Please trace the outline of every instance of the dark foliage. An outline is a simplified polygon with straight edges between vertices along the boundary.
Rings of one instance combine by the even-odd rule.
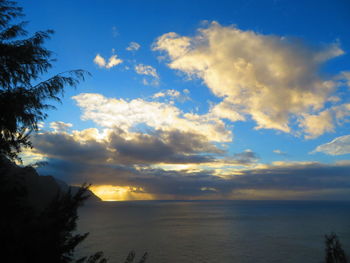
[[[43,120],[47,117],[45,110],[54,107],[46,102],[49,100],[60,101],[59,96],[63,94],[63,90],[65,86],[76,86],[86,73],[82,70],[76,70],[64,72],[56,75],[45,81],[39,81],[41,76],[46,73],[52,66],[52,52],[43,47],[44,42],[53,34],[53,30],[40,31],[29,37],[27,32],[24,28],[27,22],[21,22],[13,24],[12,20],[23,16],[22,8],[18,7],[15,2],[4,0],[0,0],[0,113],[0,153],[12,160],[18,157],[21,147],[31,147],[29,139],[30,132],[38,130],[38,122]]]
[[[125,261],[125,263],[133,263],[136,255],[137,254],[133,251],[129,252],[129,253]],[[147,251],[138,262],[139,263],[145,263],[147,259],[148,255]]]
[[[74,250],[78,244],[84,240],[88,234],[74,234],[77,218],[77,210],[87,198],[88,185],[83,185],[75,195],[69,191],[65,193],[60,192],[45,209],[40,209],[31,204],[27,195],[28,189],[23,176],[36,174],[35,170],[31,167],[20,168],[8,160],[18,159],[18,155],[22,147],[32,146],[29,139],[30,132],[38,130],[38,122],[43,120],[47,117],[45,110],[53,107],[46,102],[52,100],[59,102],[65,86],[75,86],[84,78],[85,72],[81,70],[70,71],[58,74],[44,81],[40,79],[52,66],[51,51],[47,50],[43,45],[53,32],[52,30],[40,31],[29,37],[24,27],[26,22],[13,23],[12,21],[23,16],[22,8],[17,6],[14,1],[0,0],[0,198],[3,210],[0,220],[0,245],[2,262],[58,262],[63,263],[74,262]],[[88,258],[82,258],[78,262],[106,262],[102,253],[99,252]]]
[[[57,196],[44,208],[39,208],[31,203],[27,194],[28,190],[24,179],[26,175],[37,175],[33,167],[19,167],[10,161],[20,160],[18,155],[23,147],[31,147],[29,136],[32,132],[38,130],[38,123],[47,117],[46,110],[54,107],[47,102],[51,100],[59,102],[65,86],[76,86],[87,73],[82,70],[76,70],[60,73],[44,81],[40,79],[52,66],[52,53],[43,46],[44,42],[53,34],[53,30],[40,31],[29,37],[25,28],[26,22],[12,23],[12,21],[23,16],[22,8],[17,6],[16,2],[4,0],[0,0],[0,198],[3,210],[0,220],[0,244],[1,262],[22,263],[29,262],[42,263],[46,262],[59,263],[107,263],[106,259],[101,252],[76,260],[74,256],[74,249],[87,237],[88,233],[82,234],[75,233],[78,217],[77,210],[88,197],[88,185],[83,185],[74,195],[70,190],[66,192],[58,192]],[[135,255],[134,251],[129,253],[127,262],[133,262]],[[146,252],[139,262],[144,263],[147,257]]]
[[[348,261],[345,252],[342,247],[342,246],[336,234],[334,233],[329,234],[331,235],[326,235],[325,238],[325,247],[326,245],[325,251],[326,255],[325,258],[325,262],[328,263],[347,263]]]
[[[1,233],[0,240],[0,247],[2,252],[2,258],[3,262],[33,262],[42,263],[47,262],[62,263],[75,262],[74,257],[74,251],[77,245],[87,237],[88,233],[82,234],[73,233],[76,229],[77,214],[77,210],[88,197],[86,193],[88,186],[83,185],[77,193],[72,195],[70,191],[58,194],[44,210],[38,210],[31,206],[26,201],[25,191],[14,191],[7,183],[6,185],[0,184],[0,190],[1,196],[6,205],[6,209],[0,220],[0,229]],[[103,259],[101,253],[97,253],[90,257],[88,261],[84,259],[78,262],[107,262],[105,261],[98,261],[98,259]],[[20,186],[25,190],[25,186],[19,183]],[[1,175],[1,179],[6,178]]]

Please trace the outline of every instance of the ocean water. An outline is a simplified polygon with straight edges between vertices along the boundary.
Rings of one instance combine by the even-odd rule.
[[[350,203],[330,201],[325,202],[315,201],[137,201],[133,202],[104,202],[94,205],[90,204],[80,209],[78,227],[79,232],[90,232],[89,236],[79,247],[77,255],[85,255],[102,250],[112,263],[124,262],[129,251],[134,249],[138,260],[146,250],[149,254],[148,263],[193,263],[202,262],[212,263],[285,262],[289,263],[316,262],[322,262],[324,258],[324,235],[333,232],[337,233],[346,251],[350,256]]]

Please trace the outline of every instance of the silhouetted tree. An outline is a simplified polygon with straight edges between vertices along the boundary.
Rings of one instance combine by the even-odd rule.
[[[48,39],[53,32],[52,30],[40,31],[29,37],[27,32],[24,28],[26,22],[13,23],[14,20],[23,16],[22,8],[12,1],[0,0],[0,200],[3,206],[0,224],[0,245],[2,262],[55,262],[66,263],[74,261],[73,253],[76,246],[85,239],[88,234],[73,234],[76,228],[77,210],[87,198],[86,192],[89,186],[83,185],[76,194],[62,192],[43,210],[39,210],[28,202],[26,186],[21,176],[14,176],[17,174],[35,173],[34,169],[30,167],[19,168],[10,163],[8,159],[12,160],[17,159],[22,147],[32,146],[29,139],[30,132],[38,130],[38,122],[43,120],[47,117],[45,110],[54,107],[48,104],[48,100],[60,101],[59,95],[62,95],[65,86],[76,86],[86,73],[82,70],[69,71],[55,75],[47,80],[39,82],[40,77],[52,67],[52,52],[43,47],[44,41]],[[78,262],[106,262],[102,253],[99,252],[88,258],[83,258]]]
[[[77,210],[88,197],[87,192],[89,186],[83,185],[74,195],[69,191],[65,193],[59,192],[47,207],[39,210],[29,204],[25,193],[25,186],[19,182],[20,190],[24,191],[14,191],[12,187],[18,187],[16,182],[8,182],[6,185],[0,184],[0,196],[5,205],[0,222],[0,232],[1,230],[0,240],[1,262],[23,263],[27,262],[44,263],[48,262],[59,263],[83,262],[96,263],[102,263],[107,262],[102,252],[98,252],[91,256],[82,258],[76,261],[74,257],[74,251],[77,245],[87,237],[88,233],[82,234],[76,233]],[[19,168],[19,171],[24,170],[27,168]],[[7,177],[1,176],[0,180]],[[7,188],[10,191],[3,191]]]
[[[22,263],[30,262],[41,263],[47,262],[56,263],[103,263],[107,262],[101,251],[89,256],[75,260],[74,251],[77,245],[87,237],[88,233],[82,234],[75,233],[78,218],[77,210],[88,197],[87,192],[89,185],[84,185],[73,195],[70,190],[66,193],[60,192],[45,209],[38,209],[29,203],[26,186],[23,180],[23,174],[30,173],[36,173],[33,167],[20,168],[8,160],[17,160],[22,147],[31,147],[30,133],[38,130],[38,123],[47,117],[46,110],[54,107],[47,102],[50,100],[59,101],[65,86],[76,86],[88,73],[82,70],[67,71],[56,75],[44,81],[39,81],[41,76],[46,73],[52,66],[52,53],[43,46],[44,42],[53,34],[53,30],[40,31],[29,37],[25,28],[26,22],[13,23],[14,20],[23,16],[22,8],[17,6],[15,1],[0,0],[0,201],[2,205],[2,213],[0,219],[0,246],[1,262]],[[127,262],[133,262],[136,253],[132,252],[128,255]],[[146,252],[139,262],[144,263],[147,257]]]
[[[329,234],[331,235],[325,235],[325,247],[326,245],[325,251],[326,255],[325,258],[325,262],[328,263],[348,263],[347,258],[345,252],[342,247],[342,246],[336,234],[334,233]]]
[[[30,147],[31,145],[29,138],[30,133],[38,129],[38,122],[44,120],[47,116],[45,110],[54,107],[46,102],[50,100],[60,101],[59,95],[62,95],[65,86],[75,86],[83,79],[86,72],[82,70],[74,70],[58,74],[45,81],[38,82],[43,73],[47,73],[52,66],[52,52],[43,47],[44,41],[48,39],[53,32],[52,30],[40,31],[29,37],[27,32],[24,28],[27,23],[23,22],[13,23],[13,20],[23,16],[22,8],[17,6],[14,1],[0,0],[0,114],[0,154],[12,159],[18,158],[21,147]]]

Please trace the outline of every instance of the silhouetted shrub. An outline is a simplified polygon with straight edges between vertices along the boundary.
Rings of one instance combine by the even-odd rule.
[[[329,234],[331,235],[326,235],[325,238],[325,254],[326,252],[325,261],[327,263],[348,263],[347,258],[344,250],[343,249],[341,244],[336,234],[334,233]]]

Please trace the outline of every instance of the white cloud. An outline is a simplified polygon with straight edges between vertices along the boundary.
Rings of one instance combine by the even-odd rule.
[[[228,119],[229,120],[234,122],[235,121],[244,121],[245,119],[244,115],[241,114],[238,109],[236,110],[233,108],[231,103],[224,99],[223,101],[213,106],[210,110],[210,114],[211,114],[220,118]]]
[[[137,74],[151,76],[158,79],[159,77],[155,68],[149,65],[139,64],[135,66],[135,72],[136,70]]]
[[[56,122],[51,122],[50,124],[50,128],[54,130],[54,132],[66,132],[67,130],[73,126],[74,125],[70,123],[66,123],[61,121],[54,121]]]
[[[136,51],[142,46],[138,43],[136,42],[130,42],[127,48],[126,49],[126,50],[131,51]]]
[[[111,56],[108,60],[108,64],[106,61],[100,54],[97,54],[94,59],[94,63],[98,65],[99,67],[108,69],[118,65],[122,63],[124,61],[121,59],[117,58],[117,56],[116,54]]]
[[[117,59],[117,55],[112,55],[109,59],[108,64],[107,62],[106,68],[111,68],[118,65],[119,64],[120,64],[124,61],[118,58]]]
[[[170,89],[171,90],[162,91],[164,92],[159,92],[153,95],[152,97],[155,98],[159,98],[167,96],[172,97],[177,97],[181,96],[181,93],[180,92],[176,90]]]
[[[83,110],[83,114],[82,118],[85,120],[91,120],[103,127],[108,128],[118,128],[127,131],[139,124],[144,124],[157,130],[167,131],[176,130],[183,132],[188,132],[201,135],[213,142],[227,142],[232,141],[232,134],[226,127],[225,123],[218,118],[208,115],[200,115],[189,113],[184,113],[178,108],[171,104],[140,99],[135,99],[128,101],[121,99],[107,98],[100,94],[83,93],[73,97],[73,98]]]
[[[348,117],[350,116],[350,104],[346,103],[333,106],[326,110],[320,112],[316,114],[303,114],[299,121],[299,125],[304,129],[306,139],[310,139],[315,138],[327,132],[334,132],[336,125],[341,125],[348,121]]]
[[[320,152],[331,155],[340,155],[349,154],[350,152],[350,135],[346,135],[344,136],[338,137],[333,140],[332,141],[318,146],[318,147],[311,153]]]
[[[136,73],[140,75],[144,75],[148,76],[152,78],[152,80],[151,82],[144,78],[143,80],[143,84],[146,85],[155,85],[155,86],[159,85],[159,76],[156,69],[149,65],[139,64],[137,65],[136,65],[134,69],[135,69]]]
[[[324,132],[331,131],[332,127],[323,123],[322,131],[317,131],[313,126],[316,120],[312,115],[326,115],[324,107],[330,96],[336,89],[340,82],[338,78],[326,79],[319,72],[320,66],[328,60],[344,53],[337,43],[328,46],[322,49],[312,49],[306,45],[288,38],[261,34],[251,31],[243,31],[233,26],[225,27],[213,21],[208,28],[199,29],[197,35],[193,37],[185,37],[172,32],[160,36],[153,45],[153,50],[165,51],[168,56],[170,68],[182,71],[190,77],[200,78],[211,90],[217,96],[225,99],[211,110],[213,114],[233,121],[245,120],[248,115],[257,123],[256,129],[274,129],[286,132],[292,132],[290,120],[298,120],[309,138],[319,136]]]
[[[325,133],[326,132],[333,132],[334,130],[333,118],[330,111],[329,110],[325,110],[316,115],[306,114],[303,117],[300,122],[300,125],[304,130],[306,134],[304,138],[309,139],[315,138]]]
[[[190,100],[190,97],[188,96],[189,92],[189,90],[183,90],[183,92],[178,91],[173,89],[168,89],[170,90],[166,90],[159,92],[156,93],[151,97],[155,99],[166,98],[170,98],[170,100],[176,100],[182,102],[189,100]]]
[[[99,54],[97,54],[94,59],[95,60],[93,60],[95,64],[96,64],[100,67],[105,67],[106,63],[105,59]]]

